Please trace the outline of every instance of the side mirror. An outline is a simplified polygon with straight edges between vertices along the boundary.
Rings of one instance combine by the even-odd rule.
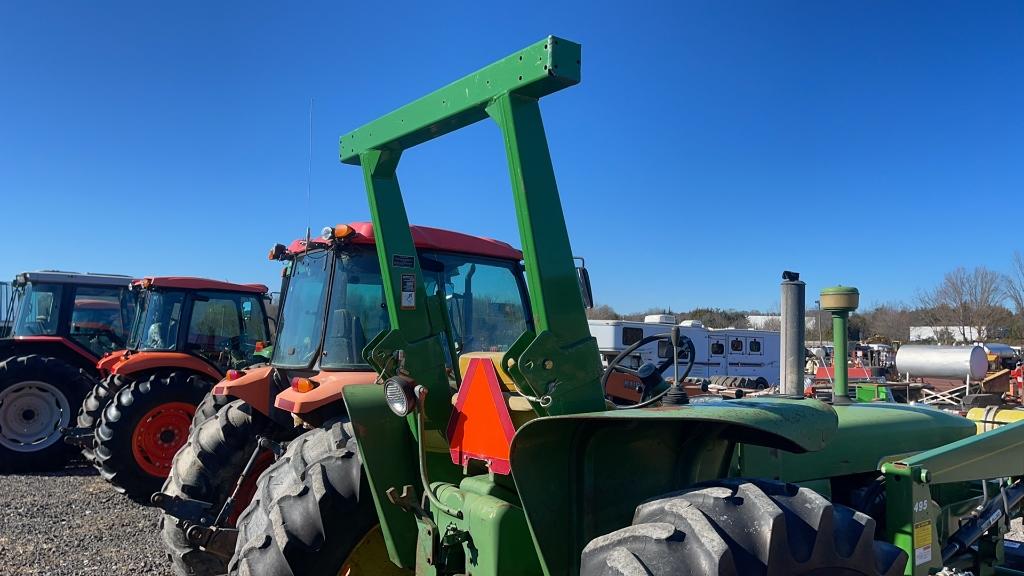
[[[590,309],[594,309],[594,303],[590,278],[588,270],[586,269],[584,260],[580,257],[575,257],[573,258],[580,261],[580,265],[576,267],[582,298],[585,308]]]

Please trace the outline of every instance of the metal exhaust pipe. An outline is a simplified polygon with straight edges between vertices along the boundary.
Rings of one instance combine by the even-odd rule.
[[[789,395],[803,395],[803,377],[805,362],[805,283],[799,279],[799,272],[783,271],[781,287],[781,334],[780,365],[781,393]]]

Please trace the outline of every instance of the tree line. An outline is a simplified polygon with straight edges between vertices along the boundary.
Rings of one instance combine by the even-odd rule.
[[[935,287],[918,291],[911,303],[895,302],[876,304],[860,309],[850,317],[850,338],[865,340],[909,342],[911,326],[946,327],[937,331],[931,340],[940,343],[977,340],[1019,342],[1024,340],[1024,255],[1015,251],[1011,260],[1011,271],[1006,274],[981,266],[970,269],[959,267],[946,273]],[[749,328],[748,316],[762,314],[755,310],[740,310],[702,307],[683,312],[660,308],[653,308],[640,312],[620,313],[605,304],[588,311],[588,318],[642,321],[647,314],[665,314],[673,316],[678,323],[684,320],[698,320],[709,328]],[[807,339],[818,339],[818,324],[822,339],[832,339],[831,323],[827,312],[808,309],[808,316],[820,315],[820,321],[808,330]],[[770,323],[766,329],[778,329],[778,322]]]

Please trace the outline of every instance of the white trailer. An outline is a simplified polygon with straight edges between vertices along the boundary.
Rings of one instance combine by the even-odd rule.
[[[716,375],[754,378],[763,377],[772,387],[780,383],[780,333],[775,331],[744,329],[708,329],[697,321],[685,321],[680,324],[680,333],[692,340],[696,352],[693,369],[688,376],[692,378],[709,378]],[[605,365],[629,346],[647,336],[671,332],[675,319],[669,315],[652,315],[645,317],[645,321],[589,320],[590,332],[597,340],[602,359]],[[656,364],[672,356],[671,344],[661,341],[643,346],[624,364],[628,367],[637,367],[648,361]],[[680,352],[680,374],[685,368],[688,361],[682,348]],[[666,379],[673,376],[672,367],[665,374]]]

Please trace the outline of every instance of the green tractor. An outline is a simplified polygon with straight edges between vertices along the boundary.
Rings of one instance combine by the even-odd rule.
[[[834,402],[787,396],[690,402],[678,374],[670,384],[661,374],[670,364],[627,368],[614,361],[603,370],[628,371],[656,393],[634,406],[612,406],[604,398],[599,350],[589,331],[539,107],[539,98],[580,82],[580,45],[551,36],[347,134],[340,141],[341,162],[363,167],[390,326],[366,345],[362,354],[379,375],[376,383],[344,387],[345,418],[320,448],[342,464],[329,470],[330,487],[344,498],[328,536],[333,564],[294,560],[324,553],[325,539],[321,526],[303,522],[317,498],[281,497],[271,513],[298,535],[284,547],[274,523],[244,521],[252,509],[243,512],[231,574],[285,575],[414,573],[418,575],[683,575],[688,574],[879,575],[947,573],[1012,574],[1013,548],[1002,539],[1024,496],[1024,428],[1014,424],[975,437],[975,424],[957,416],[907,405],[852,403],[845,396],[846,379],[837,376]],[[520,234],[532,324],[503,352],[453,360],[454,335],[443,286],[428,287],[429,267],[417,256],[395,170],[405,150],[489,117],[496,122],[505,143]],[[837,286],[821,296],[840,328],[857,302],[856,290]],[[676,357],[690,345],[674,331],[654,337]],[[259,479],[264,484],[325,469],[314,466]],[[311,448],[302,436],[289,445],[286,457]],[[319,498],[328,488],[320,481],[305,488]],[[837,355],[845,351],[845,329],[837,329]]]

